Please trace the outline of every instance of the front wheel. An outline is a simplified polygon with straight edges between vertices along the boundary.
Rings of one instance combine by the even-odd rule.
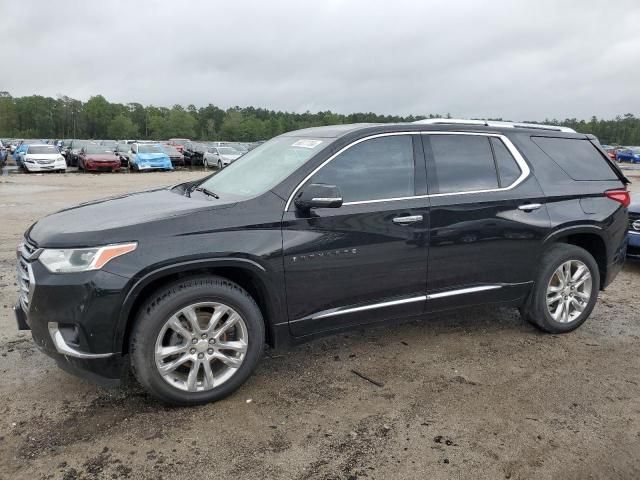
[[[179,280],[161,289],[151,296],[139,311],[130,340],[131,364],[134,374],[143,387],[162,401],[175,405],[195,405],[222,399],[239,388],[254,370],[263,352],[265,336],[263,317],[255,301],[246,291],[236,284],[220,277],[209,276]]]
[[[218,166],[218,170],[221,170],[223,167],[222,163],[219,159],[217,164]]]
[[[204,168],[206,169],[210,167],[207,159],[205,158],[203,162]]]
[[[598,266],[592,255],[587,251],[577,246],[565,244],[557,244],[552,246],[543,254],[539,271],[532,291],[525,305],[520,309],[524,318],[539,328],[550,333],[565,333],[576,329],[589,317],[596,304],[600,282],[600,276]]]

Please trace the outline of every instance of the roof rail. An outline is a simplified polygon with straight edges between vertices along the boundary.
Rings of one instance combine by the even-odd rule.
[[[444,118],[430,118],[412,122],[418,124],[451,124],[472,125],[476,125],[507,128],[522,128],[546,130],[550,130],[571,133],[577,133],[573,128],[550,125],[515,122],[475,120]]]

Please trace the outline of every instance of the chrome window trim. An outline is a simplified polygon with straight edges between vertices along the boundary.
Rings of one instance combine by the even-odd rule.
[[[509,186],[500,188],[455,192],[440,193],[399,197],[344,202],[343,206],[367,204],[396,201],[450,196],[488,193],[508,191],[514,189],[528,178],[531,172],[529,166],[515,146],[505,135],[487,132],[427,131],[405,131],[401,132],[391,132],[367,136],[357,140],[345,146],[331,156],[323,162],[310,173],[298,184],[289,197],[285,206],[284,212],[288,212],[293,202],[294,197],[305,183],[322,168],[346,150],[364,141],[377,138],[389,136],[410,135],[466,135],[492,137],[500,139],[513,157],[521,171],[521,175]]]

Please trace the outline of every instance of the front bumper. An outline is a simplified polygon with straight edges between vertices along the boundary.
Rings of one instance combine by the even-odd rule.
[[[109,171],[122,168],[120,161],[106,162],[98,162],[86,161],[84,166],[87,171]]]
[[[56,361],[59,366],[65,370],[105,386],[117,386],[128,372],[128,362],[116,340],[117,321],[128,279],[102,270],[70,274],[52,274],[39,261],[22,257],[22,264],[27,263],[29,281],[23,279],[20,284],[27,283],[28,295],[23,293],[14,309],[18,330],[31,330],[33,340],[38,348]]]
[[[24,162],[24,167],[30,172],[40,172],[60,170],[65,170],[67,167],[64,161],[61,162],[57,161],[49,164],[43,164],[27,162]]]

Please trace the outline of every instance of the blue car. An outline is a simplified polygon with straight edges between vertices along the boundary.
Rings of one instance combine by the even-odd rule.
[[[29,145],[25,143],[23,143],[14,150],[13,155],[15,163],[20,167],[22,164],[23,155],[25,154],[27,150]]]
[[[159,145],[153,144],[133,144],[131,148],[131,152],[129,156],[130,160],[129,165],[131,169],[139,171],[146,170],[173,170],[173,166],[169,156],[163,151]]]
[[[632,196],[632,201],[628,209],[629,213],[629,222],[628,239],[627,256],[633,258],[640,259],[640,198],[637,194]]]
[[[624,161],[622,162],[640,163],[640,147],[628,147],[630,148],[621,149],[617,151],[616,157],[619,162]]]

